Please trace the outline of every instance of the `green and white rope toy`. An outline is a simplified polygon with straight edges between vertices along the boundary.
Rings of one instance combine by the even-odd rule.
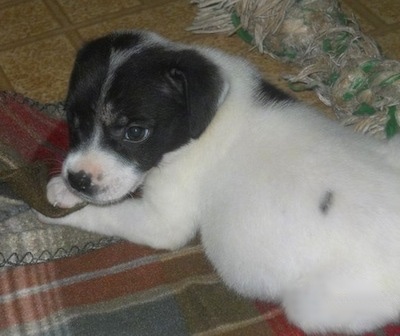
[[[400,62],[385,58],[381,53],[376,43],[369,37],[361,32],[355,19],[347,17],[340,8],[338,1],[334,0],[193,0],[199,7],[198,14],[189,30],[198,33],[213,33],[217,32],[238,33],[241,38],[257,47],[260,52],[268,54],[282,61],[296,64],[302,69],[297,75],[284,77],[288,80],[290,88],[296,91],[313,89],[323,103],[331,107],[339,119],[346,125],[352,126],[358,131],[374,135],[380,138],[389,138],[400,131]]]

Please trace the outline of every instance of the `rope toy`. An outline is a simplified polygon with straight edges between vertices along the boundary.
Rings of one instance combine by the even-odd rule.
[[[390,138],[400,131],[400,62],[385,58],[381,53],[376,43],[369,37],[362,33],[354,17],[349,18],[343,13],[337,0],[193,0],[200,10],[189,30],[196,33],[236,33],[247,42],[253,44],[259,51],[282,61],[295,64],[303,69],[295,76],[285,76],[291,89],[297,91],[313,89],[324,104],[331,106],[337,117],[347,126],[352,126],[358,131],[374,135],[379,138]]]

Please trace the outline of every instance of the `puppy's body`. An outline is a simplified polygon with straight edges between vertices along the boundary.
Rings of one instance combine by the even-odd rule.
[[[75,71],[71,80],[68,109],[72,138],[72,149],[64,164],[63,174],[50,182],[47,194],[51,202],[70,207],[83,198],[95,203],[59,220],[41,218],[52,223],[67,224],[109,235],[118,235],[134,242],[158,248],[176,249],[187,243],[199,230],[206,253],[224,280],[231,288],[248,297],[281,302],[290,320],[307,331],[363,332],[397,319],[400,311],[400,159],[394,142],[385,144],[346,130],[265,83],[254,69],[244,61],[210,49],[173,44],[153,34],[129,32],[110,36],[88,46],[79,56],[75,70],[86,60],[91,63],[99,50],[108,50],[108,56],[99,61],[105,71],[95,80],[98,69]],[[154,60],[147,76],[136,69],[142,57]],[[129,80],[136,81],[135,93],[147,85],[156,91],[141,91],[141,95],[129,96]],[[143,195],[140,199],[122,198],[140,185]],[[157,67],[163,62],[172,69],[167,76],[157,77],[164,67]],[[137,134],[147,127],[151,134],[137,142]],[[125,82],[118,82],[118,72],[124,68]],[[88,96],[91,108],[83,109]],[[161,83],[151,82],[156,76]],[[156,114],[157,105],[163,114]],[[83,112],[75,113],[78,105]],[[113,203],[105,206],[95,204]]]

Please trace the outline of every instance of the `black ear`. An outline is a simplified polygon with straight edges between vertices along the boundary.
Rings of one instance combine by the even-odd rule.
[[[179,52],[176,65],[170,69],[169,74],[170,81],[174,86],[184,97],[187,109],[191,137],[195,139],[199,137],[211,121],[215,114],[223,98],[222,96],[226,90],[225,87],[226,85],[218,67],[195,50],[185,50]]]

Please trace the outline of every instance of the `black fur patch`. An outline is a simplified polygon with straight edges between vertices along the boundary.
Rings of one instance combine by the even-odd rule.
[[[327,215],[332,206],[333,201],[334,197],[334,193],[330,190],[328,190],[323,196],[321,199],[319,206],[319,210],[320,210],[322,214]]]
[[[263,103],[267,103],[273,101],[279,102],[288,101],[294,101],[294,98],[292,97],[288,94],[276,87],[271,84],[261,77],[259,78],[258,79],[258,86],[256,87],[255,94],[255,98]]]
[[[72,149],[77,148],[89,141],[96,127],[102,130],[102,145],[118,153],[124,160],[135,161],[141,170],[145,171],[157,165],[165,153],[172,151],[200,136],[215,114],[223,83],[218,67],[194,50],[190,49],[178,50],[162,43],[149,43],[145,33],[126,32],[111,35],[89,42],[78,54],[71,77],[66,107],[70,129]],[[145,141],[137,143],[125,139],[126,130],[133,125],[151,129],[151,136]],[[107,113],[107,117],[101,118],[102,113]],[[109,65],[114,63],[115,70]],[[117,61],[112,57],[121,57]]]

